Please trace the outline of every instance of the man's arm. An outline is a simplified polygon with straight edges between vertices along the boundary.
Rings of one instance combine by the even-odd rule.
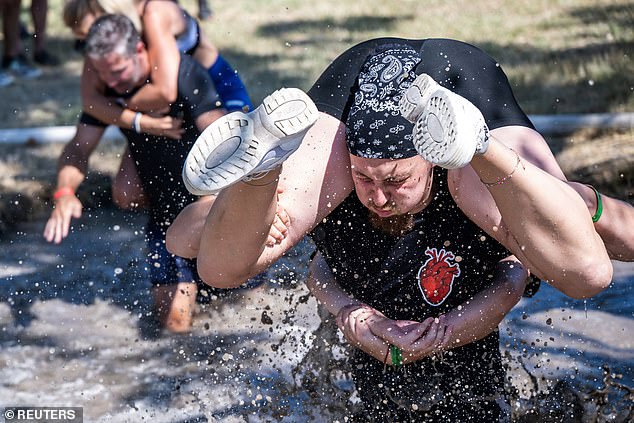
[[[82,74],[80,80],[80,90],[82,101],[83,111],[107,124],[111,124],[124,128],[132,128],[135,112],[124,108],[115,102],[113,98],[106,97],[105,93],[106,86],[99,78],[96,70],[87,57],[84,61]]]
[[[524,291],[529,273],[514,257],[510,257],[498,263],[491,286],[475,295],[468,301],[437,319],[437,323],[448,329],[443,336],[443,340],[432,345],[427,345],[420,343],[402,343],[403,335],[418,328],[414,325],[408,325],[404,322],[385,320],[377,320],[369,325],[375,335],[388,342],[401,348],[404,362],[415,361],[443,350],[454,348],[471,343],[485,337],[495,330],[504,317],[520,300]]]
[[[352,297],[343,290],[335,279],[330,268],[321,255],[317,253],[311,262],[307,287],[320,303],[326,307],[330,313],[336,316],[337,325],[351,345],[362,350],[380,361],[391,364],[391,357],[386,356],[390,345],[394,345],[402,349],[404,362],[413,361],[416,353],[417,358],[423,356],[423,352],[431,353],[447,346],[452,329],[445,323],[445,318],[437,319],[429,318],[422,322],[408,321],[401,320],[397,321],[389,319],[380,311],[367,305]]]
[[[105,92],[105,84],[99,79],[96,71],[89,60],[85,60],[82,75],[80,80],[83,111],[104,123],[113,125],[123,128],[131,129],[137,112],[123,107],[116,102],[114,98],[106,97]],[[142,131],[153,135],[170,137],[179,140],[183,132],[180,119],[174,117],[162,115],[158,109],[153,109],[158,111],[152,115],[145,113],[141,113],[139,123]]]
[[[326,307],[330,313],[336,316],[339,327],[354,345],[379,360],[384,360],[387,346],[391,344],[401,348],[404,362],[416,361],[444,349],[455,348],[483,338],[495,330],[504,317],[520,300],[525,287],[528,271],[515,259],[511,257],[499,263],[495,272],[492,285],[487,289],[480,292],[468,301],[438,319],[428,319],[423,322],[399,321],[389,319],[380,312],[353,298],[340,288],[322,256],[318,253],[311,263],[307,287],[320,303]]]
[[[82,206],[80,201],[74,194],[85,177],[87,170],[89,157],[98,144],[106,127],[95,126],[78,123],[76,133],[70,142],[66,144],[58,161],[57,185],[54,197],[54,208],[44,230],[44,236],[47,241],[59,244],[68,234],[71,218],[77,218],[81,217]]]
[[[467,344],[483,338],[495,330],[506,315],[520,300],[525,289],[529,273],[523,265],[513,258],[509,258],[498,263],[494,274],[493,283],[489,288],[478,293],[469,301],[460,307],[449,312],[445,316],[445,322],[452,327],[453,332],[448,344],[448,348],[453,348]]]
[[[384,360],[386,351],[389,347],[389,343],[372,333],[369,327],[371,321],[377,319],[385,319],[383,314],[352,297],[344,291],[335,280],[331,270],[321,254],[317,253],[311,261],[306,286],[320,304],[326,308],[337,320],[337,324],[339,328],[353,346],[362,350],[380,361]],[[348,316],[345,322],[338,318],[342,310],[348,312]]]
[[[315,297],[321,305],[323,305],[333,316],[337,316],[344,307],[351,306],[362,306],[366,304],[352,297],[344,291],[335,280],[330,268],[321,254],[317,252],[311,261],[309,268],[310,272],[306,282],[306,286]]]
[[[307,133],[300,148],[284,164],[280,175],[276,170],[256,181],[237,183],[222,191],[211,209],[204,225],[198,257],[198,272],[206,283],[221,288],[237,287],[249,278],[263,271],[297,243],[351,192],[353,186],[349,169],[349,158],[345,144],[345,132],[342,122],[321,112],[319,119]],[[290,218],[290,224],[286,238],[279,244],[266,248],[267,239],[277,208],[278,178],[285,191],[279,197],[280,204],[287,212]]]

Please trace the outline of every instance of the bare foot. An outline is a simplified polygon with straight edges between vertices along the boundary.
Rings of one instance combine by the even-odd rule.
[[[163,286],[158,286],[153,288],[154,303],[158,314],[161,327],[173,333],[185,333],[190,331],[192,326],[197,291],[197,287],[195,283],[179,283]]]

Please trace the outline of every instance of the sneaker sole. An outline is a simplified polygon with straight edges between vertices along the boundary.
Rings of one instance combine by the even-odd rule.
[[[226,115],[215,121],[203,131],[188,154],[183,169],[183,180],[187,190],[196,195],[206,195],[216,193],[248,176],[257,168],[261,168],[261,161],[271,149],[292,145],[283,158],[277,157],[280,163],[290,155],[299,145],[305,133],[317,121],[318,111],[311,99],[301,90],[294,88],[283,88],[267,96],[259,107],[249,113],[235,112]]]
[[[475,144],[467,139],[460,138],[461,133],[473,134],[473,127],[466,117],[466,113],[461,109],[457,111],[457,107],[463,108],[463,104],[455,104],[459,101],[457,97],[451,98],[452,94],[440,89],[433,93],[426,103],[422,106],[423,111],[418,118],[414,126],[413,135],[414,146],[419,154],[425,159],[435,164],[448,169],[463,167],[469,163],[475,151],[475,145],[471,148],[470,144]]]
[[[413,81],[411,85],[402,97],[399,105],[402,116],[412,123],[416,123],[417,119],[422,113],[425,105],[434,91],[440,87],[428,74],[421,74]]]

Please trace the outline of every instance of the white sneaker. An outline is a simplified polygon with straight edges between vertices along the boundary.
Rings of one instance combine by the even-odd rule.
[[[318,111],[311,99],[302,90],[295,88],[283,88],[267,96],[259,107],[246,114],[238,111],[226,115],[212,123],[198,138],[187,156],[183,170],[183,180],[188,190],[195,195],[206,195],[215,193],[241,180],[257,178],[280,165],[299,147],[306,132],[317,121]]]
[[[415,148],[422,157],[431,162],[445,168],[458,168],[466,166],[471,160],[474,154],[483,154],[488,146],[488,129],[481,113],[473,104],[464,98],[439,85],[428,75],[422,74],[416,78],[401,100],[401,111],[404,117],[414,123],[413,140]]]
[[[420,74],[413,82],[401,99],[399,105],[402,116],[412,123],[415,123],[423,111],[425,103],[434,91],[440,86],[430,77],[426,74]]]
[[[15,77],[25,79],[34,79],[39,78],[42,74],[42,70],[36,67],[32,66],[24,56],[18,56],[7,61],[3,60],[3,65],[5,70],[9,72]]]

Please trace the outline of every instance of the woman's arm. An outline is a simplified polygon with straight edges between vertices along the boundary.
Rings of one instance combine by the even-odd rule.
[[[86,58],[84,64],[80,82],[80,90],[82,101],[84,111],[104,123],[118,126],[124,128],[132,128],[135,112],[125,109],[110,98],[105,95],[106,85],[99,78],[96,70],[92,65],[90,60]]]
[[[134,119],[137,112],[124,108],[113,99],[105,95],[106,86],[99,78],[96,71],[89,60],[85,60],[81,80],[80,86],[83,108],[84,111],[104,123],[128,129],[133,128]],[[160,116],[156,117],[141,113],[139,123],[142,132],[159,136],[165,136],[175,139],[180,139],[183,131],[181,120],[170,116]]]
[[[157,111],[169,106],[176,100],[178,91],[178,73],[180,62],[180,54],[172,30],[175,11],[173,2],[149,2],[146,7],[142,19],[144,40],[148,51],[149,60],[151,64],[151,75],[149,83],[145,85],[128,100],[126,107],[136,111]]]
[[[104,123],[118,126],[122,128],[133,128],[136,112],[144,112],[139,116],[140,129],[145,133],[179,139],[182,133],[180,120],[167,116],[156,116],[167,110],[177,97],[178,87],[178,71],[180,64],[180,56],[171,28],[168,2],[152,2],[147,8],[143,21],[145,38],[151,70],[150,81],[146,84],[132,97],[121,104],[106,96],[106,86],[98,77],[97,73],[89,60],[85,60],[81,83],[81,93],[84,111],[95,117]],[[169,6],[175,6],[170,1]]]

